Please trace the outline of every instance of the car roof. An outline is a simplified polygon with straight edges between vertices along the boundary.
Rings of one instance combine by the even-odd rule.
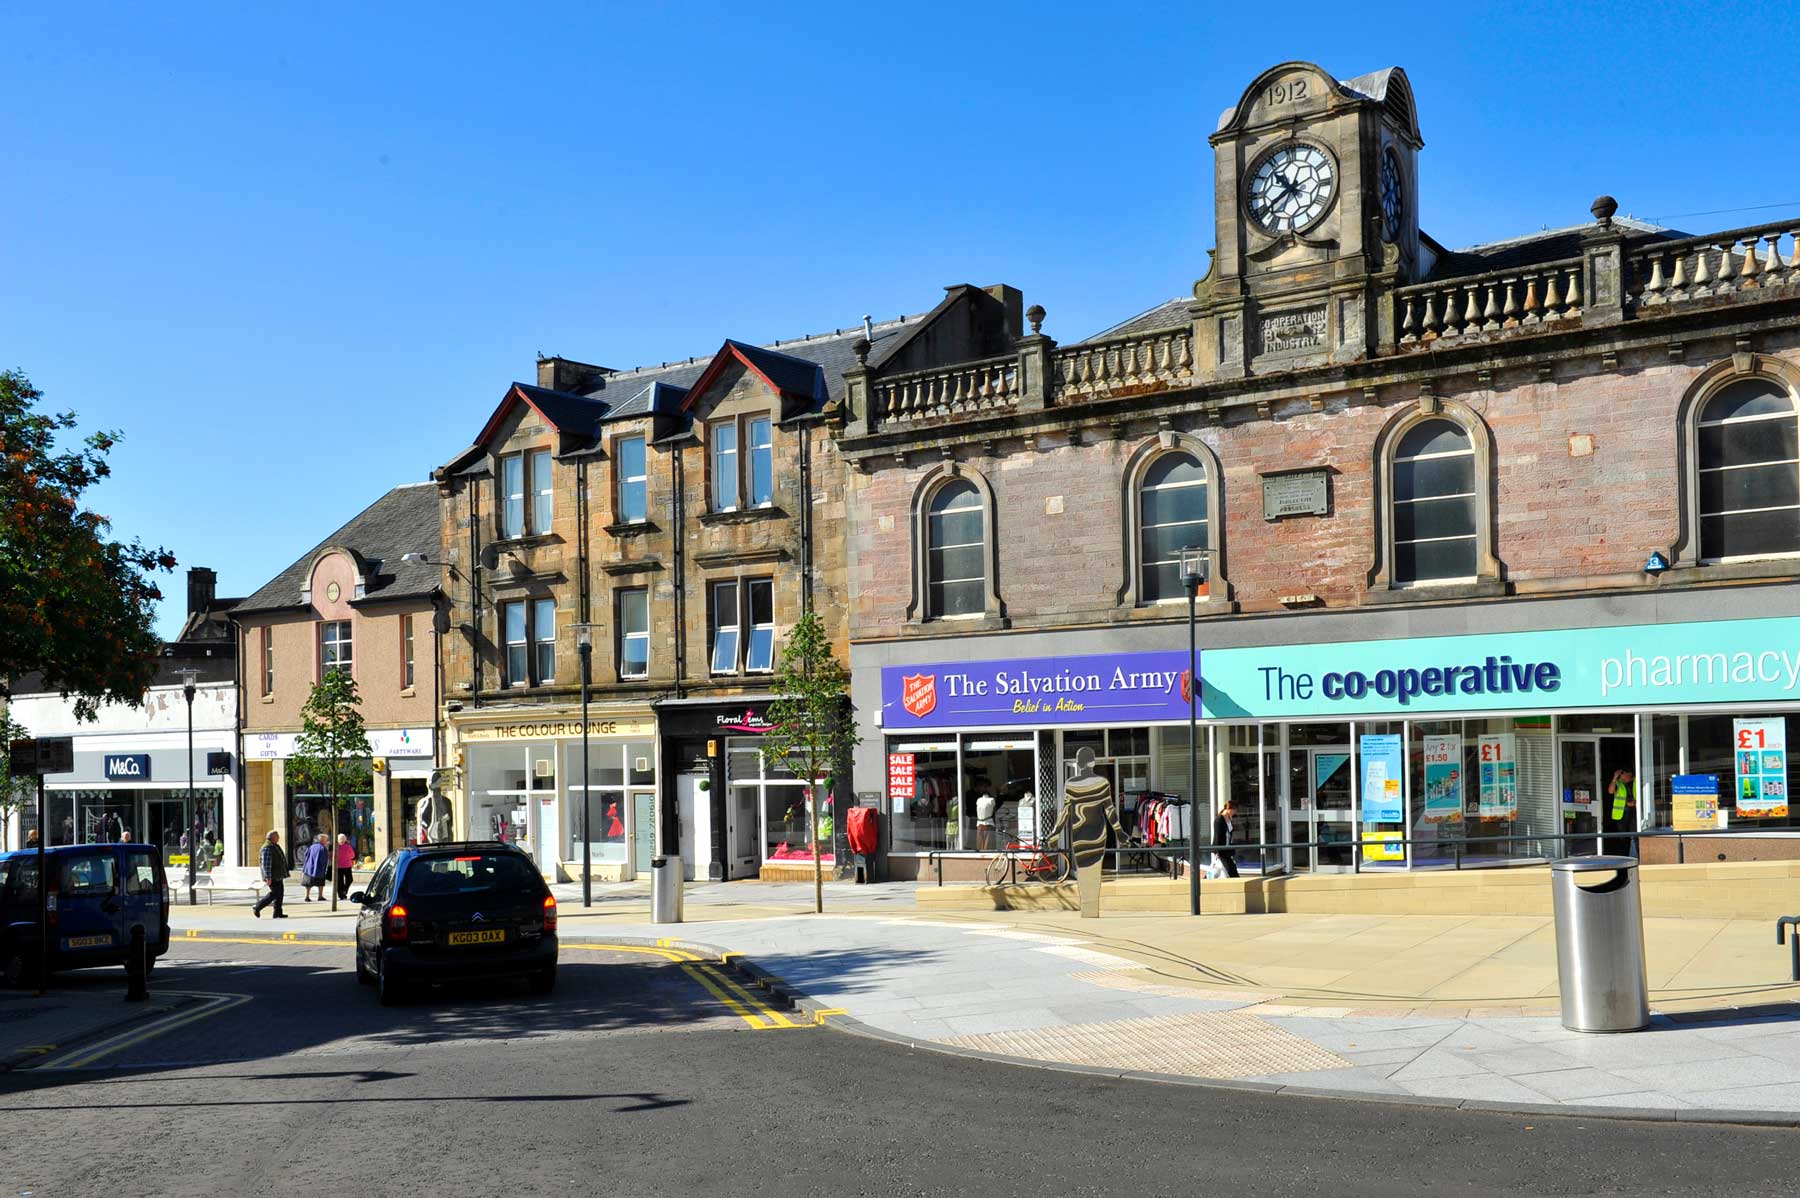
[[[93,843],[46,846],[43,851],[47,855],[53,855],[101,850],[136,849],[157,852],[156,846],[139,842],[126,842],[124,843]],[[0,858],[35,857],[40,851],[36,848],[9,850],[0,854]]]
[[[464,841],[434,842],[422,845],[407,845],[401,851],[402,855],[413,856],[445,852],[492,851],[502,851],[525,855],[517,846],[506,842],[489,840],[490,841]]]

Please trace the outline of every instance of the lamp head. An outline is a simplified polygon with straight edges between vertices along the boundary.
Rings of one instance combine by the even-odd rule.
[[[1190,593],[1197,590],[1208,579],[1209,551],[1194,547],[1187,547],[1180,550],[1180,567],[1182,584]]]

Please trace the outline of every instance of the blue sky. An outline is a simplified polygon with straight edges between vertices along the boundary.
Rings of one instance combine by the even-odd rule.
[[[1796,5],[1625,6],[1088,5],[1030,4],[744,5],[20,5],[0,11],[0,135],[8,171],[0,206],[0,366],[17,366],[85,426],[122,429],[115,474],[93,497],[121,534],[168,546],[183,564],[213,565],[227,594],[251,591],[392,484],[421,479],[468,442],[511,379],[531,379],[539,350],[620,367],[713,351],[726,336],[761,342],[927,309],[950,283],[1012,283],[1050,311],[1044,332],[1071,341],[1191,288],[1212,247],[1210,130],[1261,68],[1308,58],[1342,78],[1397,64],[1413,79],[1426,146],[1420,161],[1422,225],[1451,247],[1582,221],[1596,193],[1617,195],[1622,210],[1703,232],[1800,213],[1800,74],[1785,69],[1800,29]],[[174,631],[184,588],[175,580],[162,627]]]

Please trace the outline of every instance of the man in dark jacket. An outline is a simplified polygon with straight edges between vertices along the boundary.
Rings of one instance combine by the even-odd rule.
[[[261,875],[268,888],[268,893],[253,905],[253,915],[259,918],[264,907],[272,904],[274,909],[273,918],[287,918],[282,908],[285,879],[290,868],[287,856],[281,847],[278,831],[270,830],[262,851],[260,865]]]
[[[1228,845],[1232,843],[1232,818],[1234,811],[1231,801],[1227,799],[1215,816],[1213,823],[1212,840],[1215,845]],[[1227,877],[1236,878],[1239,874],[1234,852],[1228,849],[1221,848],[1215,850],[1215,856],[1224,870]]]

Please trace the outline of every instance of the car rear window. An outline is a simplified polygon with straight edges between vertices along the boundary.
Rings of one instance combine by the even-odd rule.
[[[542,885],[542,878],[526,859],[516,853],[474,853],[416,858],[404,873],[401,891],[403,897],[421,897],[475,893],[493,890],[510,891],[525,889],[535,890]]]
[[[93,894],[112,894],[115,889],[115,861],[111,854],[83,855],[67,857],[63,875],[63,892],[70,895]]]
[[[133,850],[126,854],[126,883],[125,892],[129,895],[157,894],[158,890],[155,860],[151,853]]]

